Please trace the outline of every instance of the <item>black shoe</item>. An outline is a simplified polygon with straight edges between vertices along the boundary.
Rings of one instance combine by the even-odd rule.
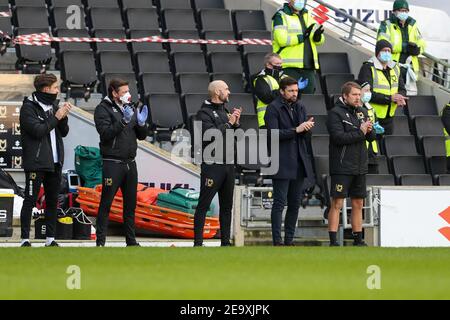
[[[366,243],[363,241],[359,242],[353,242],[353,246],[360,247],[366,247],[368,246],[367,243]]]
[[[140,244],[137,242],[133,243],[132,243],[125,245],[128,247],[140,247]]]
[[[296,246],[294,242],[288,242],[290,243],[285,243],[284,246]]]
[[[103,243],[96,243],[96,247],[103,247],[106,245]]]
[[[330,245],[328,246],[333,247],[338,247],[341,245],[337,242],[330,242]]]
[[[326,207],[323,213],[323,216],[325,220],[328,220],[329,212],[330,208],[328,207]]]
[[[282,243],[274,243],[273,246],[284,246],[284,244]]]
[[[204,245],[202,244],[194,243],[193,247],[204,247]]]
[[[31,243],[29,241],[25,241],[25,242],[21,244],[21,247],[31,247]]]
[[[59,247],[59,245],[56,241],[52,241],[51,243],[47,245],[46,243],[45,247]]]

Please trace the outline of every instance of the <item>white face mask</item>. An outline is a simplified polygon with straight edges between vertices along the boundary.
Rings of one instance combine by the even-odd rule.
[[[293,5],[294,9],[300,11],[304,9],[305,8],[305,4],[306,0],[297,0],[295,1],[294,1]]]
[[[125,93],[122,97],[121,95],[120,100],[123,104],[127,104],[131,102],[131,94],[129,92]]]

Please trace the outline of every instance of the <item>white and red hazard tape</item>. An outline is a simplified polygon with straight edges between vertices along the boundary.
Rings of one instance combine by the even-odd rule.
[[[8,11],[3,11],[5,12],[0,12],[0,17],[11,17],[11,13]]]
[[[232,40],[216,40],[194,39],[175,39],[171,38],[167,39],[156,36],[130,39],[116,38],[99,38],[77,37],[55,37],[51,36],[47,33],[41,33],[39,34],[20,35],[14,38],[14,43],[20,45],[42,46],[51,44],[51,42],[81,42],[90,43],[94,42],[99,43],[130,43],[135,42],[140,43],[144,42],[153,43],[173,43],[196,44],[208,44],[231,45],[268,45],[266,46],[272,45],[272,40],[268,39],[254,39]]]

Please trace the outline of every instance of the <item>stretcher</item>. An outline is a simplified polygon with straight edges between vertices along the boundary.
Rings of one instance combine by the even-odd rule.
[[[189,239],[194,239],[194,216],[190,214],[137,201],[135,216],[136,227],[170,236]],[[76,200],[87,215],[97,216],[100,202],[101,194],[97,189],[78,187],[79,195]],[[119,223],[123,223],[123,198],[117,195],[114,198],[110,211],[109,219]],[[204,235],[204,239],[212,238],[215,236],[220,227],[218,218],[207,217],[205,222]]]

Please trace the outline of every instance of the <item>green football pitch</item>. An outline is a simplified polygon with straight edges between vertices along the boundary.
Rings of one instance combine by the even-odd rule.
[[[224,299],[426,299],[450,299],[450,249],[440,248],[420,248],[402,249],[374,248],[276,247],[212,248],[142,248],[0,248],[0,299]],[[75,289],[78,283],[81,289]]]

